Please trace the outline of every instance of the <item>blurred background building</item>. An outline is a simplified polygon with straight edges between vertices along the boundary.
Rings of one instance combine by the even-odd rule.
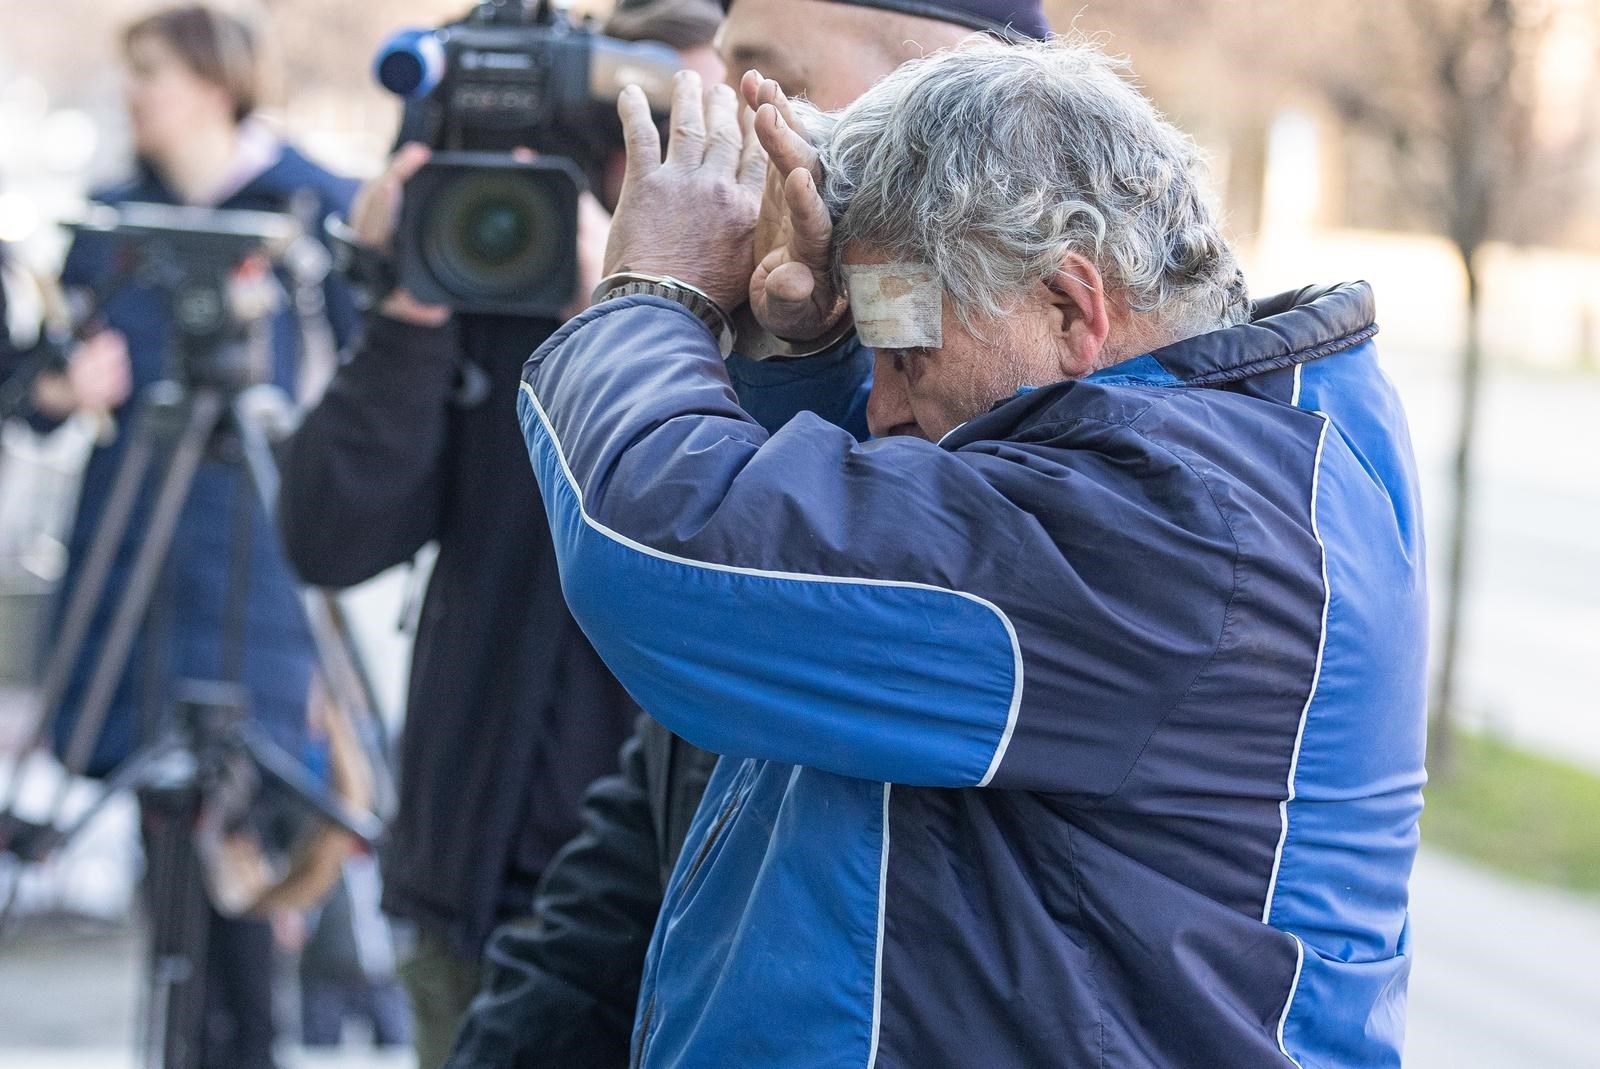
[[[1133,76],[1211,156],[1216,192],[1257,294],[1362,277],[1376,287],[1383,356],[1409,407],[1426,493],[1441,675],[1434,702],[1435,739],[1459,742],[1435,753],[1423,837],[1524,881],[1502,885],[1436,853],[1419,875],[1419,941],[1436,956],[1419,958],[1411,1065],[1600,1065],[1600,1001],[1592,982],[1537,958],[1540,949],[1588,939],[1599,950],[1600,839],[1600,0],[1065,0],[1048,4],[1056,29],[1089,33],[1132,60]],[[0,236],[16,269],[51,274],[65,243],[56,221],[81,209],[86,190],[116,177],[128,158],[116,52],[117,29],[153,5],[147,0],[0,0]],[[399,107],[370,80],[370,55],[392,30],[460,15],[467,0],[259,0],[275,30],[283,77],[268,114],[324,164],[355,176],[375,173],[391,144]],[[62,567],[52,525],[70,504],[75,447],[10,431],[0,473],[0,675],[27,665],[28,625]],[[406,651],[393,637],[393,593],[374,594],[380,682],[396,706]],[[0,947],[0,993],[19,967],[14,951]],[[13,299],[15,327],[25,331],[30,302]],[[608,0],[572,6],[603,12]],[[12,726],[0,721],[1,753]]]

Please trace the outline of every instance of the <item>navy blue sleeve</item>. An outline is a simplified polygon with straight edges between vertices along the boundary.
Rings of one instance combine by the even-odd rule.
[[[1094,448],[1038,450],[1004,441],[956,451],[905,437],[865,443],[805,412],[770,434],[742,410],[709,332],[677,304],[643,297],[608,302],[569,323],[529,361],[519,413],[551,523],[568,603],[599,652],[648,712],[697,746],[730,755],[767,758],[865,779],[929,786],[996,786],[1102,794],[1116,789],[1160,715],[1177,703],[1219,641],[1237,547],[1191,465],[1126,425],[1093,428]],[[1130,533],[1145,533],[1137,559],[1124,559]]]
[[[111,250],[111,241],[103,235],[81,233],[75,235],[63,263],[59,277],[61,286],[67,289],[88,288],[97,284],[107,269],[107,263]]]
[[[866,406],[872,383],[874,354],[853,336],[831,351],[800,359],[755,361],[733,353],[726,362],[727,373],[744,411],[770,433],[775,431],[804,410],[848,431],[861,442],[867,440]]]

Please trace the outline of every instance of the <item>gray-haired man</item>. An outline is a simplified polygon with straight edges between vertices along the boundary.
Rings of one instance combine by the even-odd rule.
[[[615,295],[566,326],[529,361],[519,408],[574,616],[647,712],[698,745],[723,754],[670,883],[647,963],[633,1045],[638,1066],[1398,1066],[1409,956],[1405,894],[1420,807],[1426,609],[1415,481],[1404,417],[1375,360],[1370,292],[1360,283],[1248,304],[1233,257],[1204,206],[1194,149],[1094,49],[1067,43],[1006,48],[977,42],[902,67],[844,111],[815,152],[774,87],[746,79],[755,128],[782,180],[780,241],[747,281],[761,178],[733,97],[683,77],[665,161],[638,95],[624,94],[630,165],[609,253]],[[846,294],[862,340],[878,349],[870,445],[805,414],[768,434],[736,404],[718,349],[726,308],[777,284],[800,317],[833,320]]]

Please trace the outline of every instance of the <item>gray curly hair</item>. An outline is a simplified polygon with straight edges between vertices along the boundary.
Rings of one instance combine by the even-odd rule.
[[[834,219],[834,266],[846,247],[856,242],[934,267],[963,323],[972,328],[974,315],[999,316],[1039,282],[1057,273],[1062,255],[1075,251],[1093,262],[1134,311],[1147,313],[1173,340],[1249,320],[1249,301],[1242,273],[1203,197],[1204,166],[1194,142],[1163,118],[1148,99],[1120,76],[1127,65],[1082,40],[1060,38],[1035,44],[1004,44],[979,35],[950,50],[902,65],[847,108],[832,116],[803,118],[818,138],[824,172],[821,193]]]

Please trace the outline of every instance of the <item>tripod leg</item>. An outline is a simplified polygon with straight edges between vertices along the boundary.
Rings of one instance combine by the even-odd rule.
[[[192,834],[198,810],[198,789],[193,786],[141,794],[140,802],[147,862],[146,894],[150,913],[150,963],[147,992],[148,1008],[143,1046],[145,1069],[200,1069],[204,1039],[207,944],[210,914]]]
[[[363,670],[358,650],[334,598],[322,590],[304,589],[301,600],[325,681],[334,702],[351,717],[373,770],[379,813],[389,811],[395,791],[388,770],[384,725],[378,715],[369,675]],[[247,473],[268,517],[275,518],[279,483],[278,471],[267,434],[255,419],[236,402],[234,419]]]
[[[252,491],[243,478],[237,478],[233,487],[232,526],[229,548],[227,599],[224,609],[219,678],[231,682],[243,682],[248,625],[254,533],[256,514]]]
[[[66,607],[58,639],[44,668],[37,721],[28,743],[21,749],[0,810],[0,823],[14,811],[21,789],[24,759],[44,744],[52,726],[97,609],[154,454],[153,434],[148,417],[135,419],[131,437],[113,481],[113,490],[72,595]]]
[[[225,410],[223,399],[215,390],[195,390],[186,426],[174,450],[157,499],[154,514],[134,564],[133,571],[88,686],[63,762],[73,775],[81,774],[88,764],[128,661],[128,656],[164,564],[195,475]]]

